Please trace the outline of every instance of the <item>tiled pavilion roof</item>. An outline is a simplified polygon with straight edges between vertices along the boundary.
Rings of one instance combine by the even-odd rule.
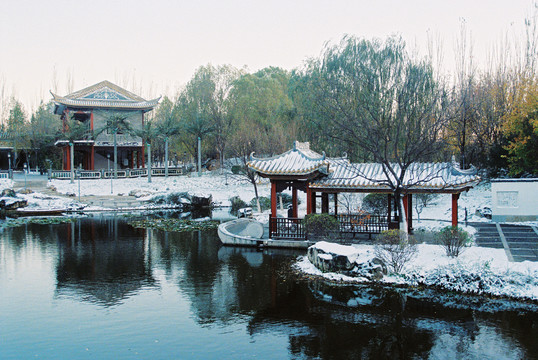
[[[280,155],[267,158],[255,158],[251,155],[251,160],[247,165],[264,177],[300,176],[311,179],[310,186],[314,191],[344,191],[367,192],[390,192],[391,189],[387,182],[387,176],[384,172],[381,163],[365,163],[355,164],[344,158],[327,158],[311,150],[308,143],[294,142],[294,148]],[[467,170],[461,170],[453,163],[448,162],[444,163],[414,163],[407,171],[402,185],[410,192],[461,192],[473,187],[481,180],[475,169]],[[399,173],[399,166],[393,165],[394,169]]]
[[[255,158],[252,154],[247,166],[256,171],[263,176],[306,176],[315,174],[316,172],[324,174],[328,174],[329,161],[326,159],[325,154],[321,155],[311,150],[308,142],[302,143],[295,141],[293,149],[289,150],[282,154],[267,158]]]
[[[453,163],[448,162],[444,163],[415,163],[407,170],[402,184],[411,192],[458,192],[466,190],[474,186],[481,180],[474,169],[462,171]],[[375,192],[390,191],[390,187],[387,183],[387,176],[384,172],[381,163],[363,163],[357,164],[351,163],[346,159],[331,160],[329,175],[315,180],[310,185],[311,189],[327,190],[354,191]],[[392,165],[398,174],[400,168],[396,165]]]
[[[160,97],[152,100],[146,100],[141,97],[130,92],[108,81],[103,81],[99,83],[62,97],[51,92],[55,103],[67,106],[67,107],[88,108],[126,109],[143,110],[148,111],[152,109],[158,104]]]

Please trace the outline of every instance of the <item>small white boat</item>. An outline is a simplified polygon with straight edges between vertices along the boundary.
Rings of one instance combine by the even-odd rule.
[[[234,220],[220,224],[218,228],[218,235],[221,241],[225,245],[244,246],[267,247],[292,248],[296,248],[307,249],[311,242],[304,240],[277,240],[266,238],[264,238],[264,228],[263,224],[253,219],[241,218],[240,219]]]

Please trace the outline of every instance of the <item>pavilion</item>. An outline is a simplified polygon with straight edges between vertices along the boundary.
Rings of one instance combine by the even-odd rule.
[[[297,209],[298,190],[306,192],[306,214],[317,213],[317,199],[321,199],[321,213],[331,213],[339,218],[342,230],[344,225],[358,232],[376,233],[386,229],[399,227],[398,215],[393,213],[396,209],[391,190],[381,164],[373,163],[353,164],[346,157],[338,158],[329,158],[311,150],[308,142],[302,143],[296,141],[292,149],[282,154],[267,158],[257,158],[252,156],[247,166],[262,177],[270,179],[271,191],[270,237],[301,237],[305,234],[279,234],[280,229],[289,229],[285,221],[297,224],[300,222]],[[412,194],[424,193],[450,194],[452,198],[452,226],[458,226],[458,200],[461,193],[467,191],[478,183],[480,179],[475,170],[460,170],[454,163],[414,163],[406,172],[401,206],[403,210],[408,233],[412,231]],[[388,195],[388,216],[375,216],[368,214],[338,214],[338,194],[347,192],[358,193],[380,193]],[[291,220],[277,217],[277,194],[287,189],[292,189],[292,215]],[[329,196],[333,197],[333,209],[329,209]],[[290,228],[296,229],[297,225]]]
[[[110,130],[100,131],[106,128],[108,120],[112,114],[119,114],[124,115],[132,128],[141,128],[144,122],[145,113],[151,111],[158,103],[160,98],[146,100],[108,81],[104,81],[65,96],[60,96],[52,93],[54,104],[54,113],[61,116],[64,132],[68,131],[68,120],[73,119],[87,125],[87,136],[83,139],[77,139],[72,142],[74,149],[74,167],[79,166],[86,170],[103,169],[107,167],[108,160],[113,161],[113,134]],[[141,139],[131,135],[117,132],[118,162],[118,168],[137,168],[144,167],[144,145]],[[56,143],[63,148],[63,170],[71,170],[70,147],[69,140],[61,140]]]

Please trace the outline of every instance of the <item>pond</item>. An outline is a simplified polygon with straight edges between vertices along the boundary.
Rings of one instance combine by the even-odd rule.
[[[132,228],[123,217],[96,215],[65,224],[47,225],[29,224],[14,228],[3,228],[0,238],[0,358],[143,359],[231,359],[254,358],[268,359],[423,358],[443,359],[462,358],[496,358],[517,359],[538,357],[538,314],[534,305],[520,305],[471,297],[465,307],[457,296],[421,292],[422,296],[396,289],[367,286],[336,286],[297,277],[290,268],[293,261],[301,252],[271,250],[262,252],[251,249],[221,247],[215,231],[176,233]]]

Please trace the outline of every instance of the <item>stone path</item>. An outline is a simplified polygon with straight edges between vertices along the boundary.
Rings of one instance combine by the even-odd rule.
[[[477,233],[475,237],[476,244],[480,246],[504,249],[507,253],[507,257],[512,261],[538,261],[538,228],[530,226],[506,224],[488,223],[468,223],[477,229]]]

